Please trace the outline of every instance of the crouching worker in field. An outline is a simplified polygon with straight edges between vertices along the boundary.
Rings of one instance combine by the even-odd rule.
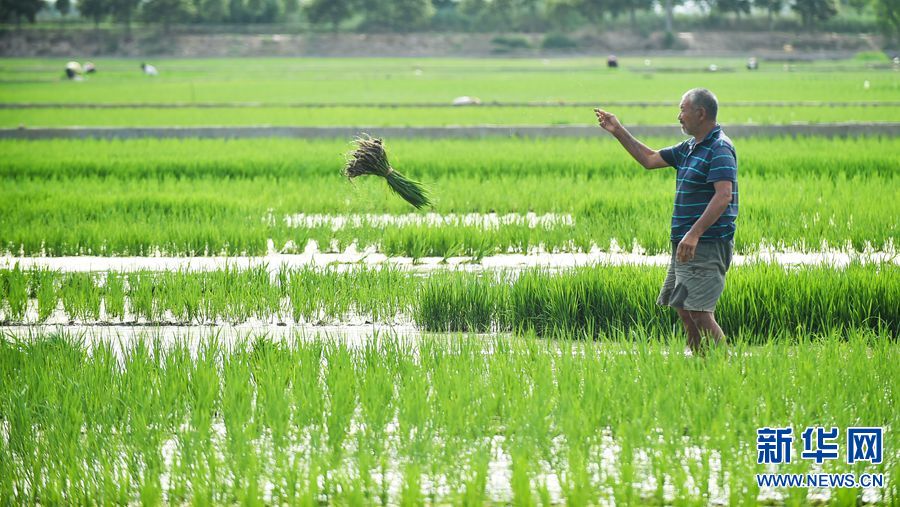
[[[724,335],[714,316],[715,306],[725,287],[725,277],[731,263],[738,205],[737,162],[735,147],[716,122],[718,105],[716,97],[709,90],[697,88],[689,91],[682,97],[678,119],[684,133],[693,137],[673,146],[657,151],[650,149],[632,136],[620,123],[614,115],[601,109],[594,109],[600,126],[612,134],[635,159],[648,170],[672,166],[676,169],[676,188],[671,226],[672,255],[667,275],[656,303],[673,307],[683,323],[691,350],[696,353],[704,351],[706,339],[718,344],[724,341]]]

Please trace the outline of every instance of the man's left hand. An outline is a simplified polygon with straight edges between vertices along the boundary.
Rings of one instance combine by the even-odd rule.
[[[694,257],[699,239],[699,237],[691,232],[685,235],[678,245],[676,253],[676,261],[683,263],[691,261]]]

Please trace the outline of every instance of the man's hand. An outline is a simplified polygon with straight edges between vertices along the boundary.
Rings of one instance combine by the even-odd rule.
[[[610,133],[614,133],[622,126],[614,114],[610,113],[596,107],[594,110],[598,120],[599,125]]]
[[[727,208],[732,199],[732,182],[727,180],[714,182],[715,193],[703,213],[683,238],[679,244],[676,251],[676,262],[688,262],[693,259],[699,239],[708,228],[715,223]]]
[[[633,137],[619,121],[614,114],[608,112],[598,108],[594,109],[599,125],[614,136],[635,160],[639,162],[645,169],[653,169],[665,167],[669,165],[661,156],[658,151],[652,150]]]
[[[676,252],[676,260],[680,263],[690,262],[694,257],[699,239],[699,236],[692,232],[688,232],[679,243]]]

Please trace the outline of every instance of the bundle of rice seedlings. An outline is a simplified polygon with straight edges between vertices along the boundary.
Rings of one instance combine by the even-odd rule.
[[[343,174],[350,180],[359,176],[370,175],[380,176],[386,179],[390,188],[417,209],[432,205],[430,199],[423,185],[419,182],[408,178],[391,167],[389,162],[381,139],[373,138],[365,134],[355,140],[356,148],[349,156]]]

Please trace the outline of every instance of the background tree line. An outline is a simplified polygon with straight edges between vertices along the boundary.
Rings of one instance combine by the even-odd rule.
[[[98,25],[107,21],[119,22],[129,33],[133,20],[157,24],[167,29],[174,24],[227,24],[305,22],[313,29],[332,30],[350,29],[363,32],[402,32],[435,30],[452,31],[478,31],[537,32],[572,29],[579,26],[617,23],[637,29],[637,17],[661,10],[667,32],[674,31],[673,9],[685,0],[48,0],[0,0],[0,19],[9,22],[34,22],[39,11],[52,8],[63,17],[77,15]],[[754,12],[768,17],[769,30],[775,27],[775,22],[791,13],[800,19],[803,27],[813,29],[834,17],[842,10],[859,15],[875,11],[878,23],[889,34],[900,34],[900,0],[694,0],[694,5],[711,20],[725,16],[739,20]]]

